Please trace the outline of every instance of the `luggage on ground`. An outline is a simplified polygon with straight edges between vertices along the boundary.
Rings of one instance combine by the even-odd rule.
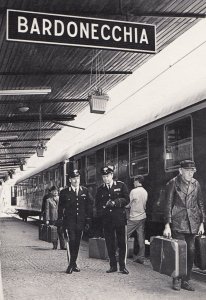
[[[53,225],[49,225],[48,228],[48,239],[47,241],[51,243],[57,241],[58,239],[57,227]]]
[[[196,236],[195,241],[195,261],[194,261],[196,266],[202,270],[206,270],[206,236],[204,235],[199,235],[201,236]]]
[[[129,258],[133,257],[134,251],[134,238],[132,237],[133,238],[129,238],[127,242],[127,258]]]
[[[39,239],[50,243],[53,242],[57,241],[58,238],[57,227],[53,225],[40,224],[39,229]]]
[[[39,227],[39,239],[43,241],[47,241],[48,239],[48,232],[47,225],[43,224],[40,224]]]
[[[104,238],[90,238],[89,241],[89,257],[91,258],[106,259],[108,258],[108,254],[106,246],[106,243]]]
[[[183,276],[187,274],[187,245],[185,241],[175,239],[171,239],[160,236],[156,236],[151,238],[150,243],[150,258],[153,269],[154,270],[162,274],[170,276],[174,278]]]

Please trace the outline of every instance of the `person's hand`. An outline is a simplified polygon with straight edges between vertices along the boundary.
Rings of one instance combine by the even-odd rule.
[[[163,235],[164,237],[171,238],[171,229],[169,224],[167,224],[166,223],[165,228],[163,232]]]
[[[199,235],[203,235],[204,233],[204,225],[202,222],[199,227],[198,234]]]
[[[46,221],[46,225],[49,225],[49,221]]]
[[[114,201],[110,200],[108,200],[106,204],[106,207],[110,207],[108,208],[113,207],[114,207],[115,203]]]

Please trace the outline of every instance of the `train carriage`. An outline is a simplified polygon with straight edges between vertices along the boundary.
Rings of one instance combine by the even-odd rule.
[[[206,163],[205,159],[206,131],[205,115],[206,111],[206,100],[188,106],[188,107],[156,120],[151,120],[145,125],[130,131],[121,135],[114,132],[114,138],[99,143],[95,146],[90,147],[94,142],[87,141],[74,151],[66,160],[48,168],[33,176],[15,184],[14,189],[17,194],[17,210],[21,213],[24,209],[28,209],[28,214],[31,210],[40,212],[41,203],[45,189],[53,184],[64,187],[67,183],[66,177],[70,169],[75,168],[80,168],[82,184],[88,187],[94,196],[97,188],[102,182],[100,171],[101,167],[105,164],[113,164],[115,168],[114,176],[120,180],[124,181],[131,190],[132,186],[132,178],[140,174],[145,176],[145,186],[149,196],[147,208],[147,230],[146,235],[148,239],[152,235],[161,234],[163,229],[164,189],[167,181],[178,173],[179,162],[184,159],[194,159],[197,166],[197,172],[195,176],[199,181],[202,187],[204,198],[206,194],[205,186],[206,178]],[[48,177],[45,182],[45,174],[50,173]],[[52,178],[52,174],[56,174]]]

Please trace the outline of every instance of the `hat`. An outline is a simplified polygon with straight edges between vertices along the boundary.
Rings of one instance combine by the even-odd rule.
[[[70,171],[69,178],[72,178],[80,176],[79,170],[75,169],[71,172]]]
[[[102,175],[106,175],[110,173],[113,173],[114,171],[114,167],[112,166],[106,166],[101,169],[101,173]]]
[[[143,183],[144,181],[144,177],[141,175],[139,175],[135,177],[134,180],[135,181],[139,181],[139,183]]]
[[[195,169],[195,162],[191,160],[184,160],[180,162],[180,167],[186,169]]]

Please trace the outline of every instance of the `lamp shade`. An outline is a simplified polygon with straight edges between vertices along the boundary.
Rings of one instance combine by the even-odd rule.
[[[100,94],[102,95],[95,94],[91,94],[93,95],[89,95],[88,98],[90,106],[90,111],[91,113],[104,114],[106,110],[107,103],[109,100],[109,96],[106,94]]]

